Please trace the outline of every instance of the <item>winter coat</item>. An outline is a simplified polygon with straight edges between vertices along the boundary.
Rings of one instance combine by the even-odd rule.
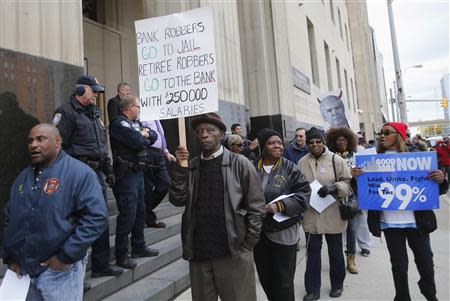
[[[249,160],[241,155],[232,153],[224,148],[222,163],[222,171],[224,186],[224,206],[229,248],[231,255],[236,258],[244,250],[252,250],[259,240],[263,219],[265,215],[265,201],[260,181],[255,169]],[[190,260],[194,258],[193,247],[195,227],[195,204],[198,194],[198,190],[209,183],[198,183],[200,157],[196,157],[189,161],[188,167],[182,167],[174,162],[169,169],[171,177],[171,187],[169,193],[169,201],[176,206],[186,206],[182,218],[182,227],[181,232],[183,247],[183,259]]]
[[[325,152],[317,159],[310,153],[304,157],[299,161],[300,169],[311,184],[315,179],[322,185],[335,185],[338,190],[338,199],[323,211],[319,213],[311,206],[305,213],[303,219],[303,227],[306,232],[317,234],[336,234],[344,232],[347,226],[347,222],[341,218],[339,209],[340,199],[348,198],[353,193],[350,184],[352,178],[350,169],[345,160],[331,152],[325,146]],[[332,160],[333,154],[337,180],[334,174]]]

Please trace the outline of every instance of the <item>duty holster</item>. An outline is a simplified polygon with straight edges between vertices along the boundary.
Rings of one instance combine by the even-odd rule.
[[[146,162],[141,162],[133,163],[127,160],[126,160],[119,156],[116,156],[116,167],[115,169],[116,177],[119,178],[123,177],[129,169],[130,169],[136,172],[143,171],[146,166]]]

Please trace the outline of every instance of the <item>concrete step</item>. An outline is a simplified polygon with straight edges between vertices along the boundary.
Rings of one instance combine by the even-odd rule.
[[[177,213],[179,214],[169,216],[160,220],[166,224],[166,228],[144,228],[144,235],[145,241],[147,245],[151,245],[175,235],[180,233],[181,229],[181,213]],[[114,251],[115,241],[115,235],[110,235],[110,261],[115,259]],[[87,270],[90,270],[91,266],[90,255],[91,257],[91,249],[89,249],[88,254],[88,261]],[[129,246],[129,250],[131,250],[131,246]],[[115,233],[115,227],[114,230]]]
[[[190,286],[188,262],[182,259],[179,259],[174,262],[143,278],[108,297],[102,300],[109,301],[153,301],[170,300]]]
[[[143,258],[135,259],[138,264],[136,268],[132,270],[126,270],[120,277],[111,277],[91,278],[89,271],[86,276],[86,281],[91,285],[91,289],[86,292],[84,296],[84,301],[88,301],[101,300],[106,297],[111,295],[120,290],[131,285],[138,280],[179,259],[182,255],[181,235],[176,235],[171,237],[150,246],[161,251],[157,257]]]
[[[173,206],[170,202],[166,201],[163,201],[154,211],[158,219],[158,222],[167,217],[181,213],[184,211],[184,207],[177,207]],[[110,235],[114,235],[116,228],[116,223],[118,212],[113,209],[110,208],[109,227],[109,231]],[[115,199],[114,202],[115,204]]]

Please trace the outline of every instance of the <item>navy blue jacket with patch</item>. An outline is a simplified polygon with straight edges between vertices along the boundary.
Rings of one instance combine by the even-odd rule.
[[[100,184],[94,171],[86,165],[61,151],[57,159],[42,171],[39,177],[39,181],[35,181],[35,169],[31,166],[24,169],[16,179],[11,189],[10,198],[5,208],[6,222],[3,246],[5,252],[4,263],[18,263],[23,274],[38,275],[45,270],[40,264],[55,255],[62,262],[68,264],[74,263],[82,259],[93,242],[105,231],[108,221],[108,213]]]
[[[158,134],[154,131],[148,128],[149,137],[145,138],[140,132],[143,127],[138,120],[131,120],[121,113],[112,121],[109,127],[110,140],[114,159],[114,164],[116,164],[116,159],[118,155],[123,159],[133,163],[141,162],[146,160],[147,150],[158,138]]]

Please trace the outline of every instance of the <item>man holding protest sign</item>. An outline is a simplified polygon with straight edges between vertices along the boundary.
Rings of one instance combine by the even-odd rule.
[[[186,167],[181,164],[190,158],[186,147],[179,146],[175,154],[177,161],[170,170],[172,184],[169,193],[169,201],[176,206],[186,206],[182,221],[183,256],[189,263],[192,294],[193,300],[216,300],[218,295],[223,300],[256,300],[255,275],[252,250],[258,241],[265,212],[265,200],[258,176],[250,161],[244,157],[230,152],[220,144],[220,140],[226,130],[226,126],[215,112],[197,116],[191,124],[195,132],[196,139],[201,148],[201,155],[192,159]]]
[[[418,284],[421,292],[427,300],[436,300],[436,287],[434,277],[434,266],[429,234],[437,228],[436,219],[433,211],[428,209],[433,208],[433,201],[439,203],[437,194],[433,194],[439,183],[439,194],[445,193],[448,189],[448,185],[441,170],[437,170],[437,164],[430,165],[428,170],[416,170],[410,173],[402,172],[402,176],[397,172],[406,167],[412,170],[420,161],[416,158],[433,154],[435,164],[436,160],[435,154],[422,152],[411,156],[403,155],[398,161],[385,155],[372,157],[371,161],[357,158],[357,167],[352,168],[352,175],[358,177],[358,194],[361,200],[371,200],[367,205],[360,201],[359,206],[363,208],[375,209],[374,206],[378,206],[377,210],[369,210],[368,217],[369,228],[373,235],[379,237],[383,231],[389,251],[396,294],[394,300],[411,300],[408,284],[408,258],[406,246],[406,241],[413,252],[415,261],[420,277]],[[392,154],[409,152],[405,143],[407,136],[407,125],[403,123],[391,122],[383,126],[380,133],[380,138],[377,148],[377,154]],[[367,190],[362,187],[375,185],[376,190]],[[415,179],[425,183],[420,186]],[[420,162],[433,162],[429,159]],[[363,179],[373,183],[362,182]],[[428,175],[420,177],[420,173]],[[411,183],[418,186],[410,187]],[[402,166],[402,162],[409,162]],[[413,195],[415,199],[411,202]],[[373,193],[377,191],[377,196]],[[401,158],[407,158],[402,161]]]

